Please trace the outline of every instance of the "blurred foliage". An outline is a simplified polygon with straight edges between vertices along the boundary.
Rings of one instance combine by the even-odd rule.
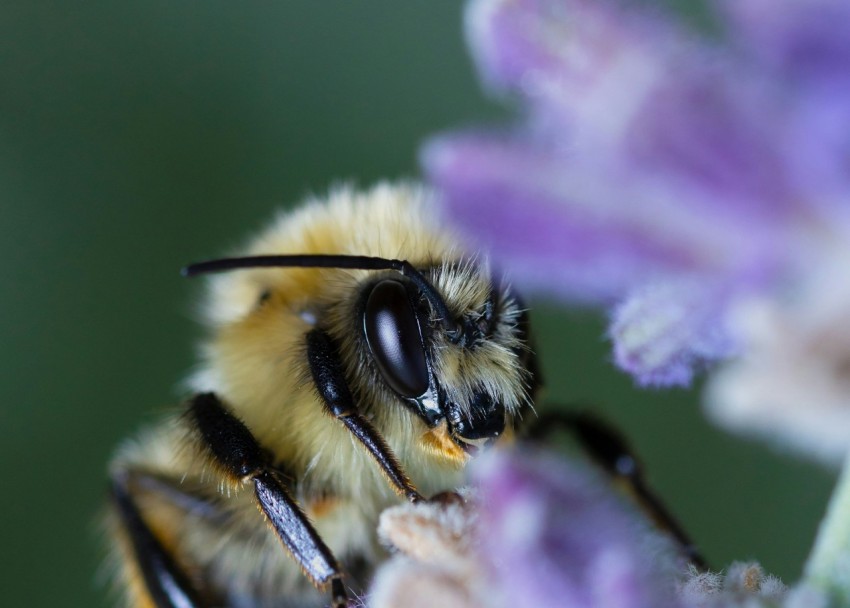
[[[381,179],[417,175],[416,148],[429,133],[460,125],[505,119],[507,111],[484,100],[464,48],[457,2],[181,2],[150,0],[143,2],[6,2],[0,8],[0,256],[3,266],[0,367],[4,394],[0,414],[0,449],[6,490],[0,513],[6,605],[82,607],[108,605],[105,590],[95,582],[100,557],[95,518],[105,496],[106,462],[117,443],[180,399],[177,384],[193,364],[193,343],[199,333],[190,313],[199,287],[180,279],[176,270],[185,262],[225,252],[268,219],[274,210],[343,179],[366,185]],[[720,433],[702,420],[696,391],[640,392],[610,366],[600,317],[542,305],[534,313],[551,401],[596,404],[629,433],[645,457],[652,479],[715,564],[756,556],[779,576],[796,578],[831,486],[831,473]]]

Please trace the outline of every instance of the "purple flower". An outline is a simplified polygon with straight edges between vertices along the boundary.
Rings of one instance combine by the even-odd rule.
[[[672,545],[653,531],[621,502],[601,480],[577,464],[542,456],[491,454],[475,468],[474,477],[482,492],[478,526],[481,555],[486,561],[491,579],[498,582],[507,606],[523,607],[556,606],[583,608],[665,608],[679,605],[675,594],[676,570]]]
[[[550,454],[517,450],[505,450],[486,454],[472,464],[472,488],[465,489],[465,503],[432,501],[393,506],[382,514],[378,532],[383,542],[395,549],[395,556],[378,570],[365,603],[370,608],[423,608],[437,605],[454,608],[536,608],[543,605],[573,608],[740,608],[816,606],[811,602],[781,604],[788,590],[777,578],[768,575],[755,562],[731,564],[725,574],[699,571],[685,565],[673,542],[656,529],[602,477],[581,464]]]
[[[677,592],[685,578],[673,544],[616,495],[608,482],[577,463],[542,454],[507,450],[488,453],[473,464],[474,487],[465,504],[429,502],[393,507],[382,514],[379,533],[384,542],[395,547],[401,554],[380,569],[371,588],[368,605],[374,608],[388,608],[442,605],[460,608],[487,608],[557,606],[568,608],[671,608],[681,606]]]
[[[422,153],[427,174],[442,193],[448,213],[511,272],[516,282],[575,301],[606,306],[612,311],[610,332],[617,364],[645,385],[685,385],[704,364],[739,353],[746,341],[730,320],[730,311],[752,297],[786,297],[806,271],[826,256],[819,243],[843,239],[850,222],[850,48],[850,5],[840,0],[725,0],[719,17],[728,41],[722,45],[705,40],[657,12],[629,10],[613,0],[475,0],[467,12],[467,34],[484,83],[496,94],[518,97],[524,112],[522,122],[511,130],[458,132],[430,141]]]

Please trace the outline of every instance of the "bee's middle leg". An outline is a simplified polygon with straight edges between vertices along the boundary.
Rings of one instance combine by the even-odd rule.
[[[280,539],[306,574],[319,589],[330,585],[333,608],[341,608],[347,605],[347,595],[342,580],[342,571],[336,559],[267,460],[258,442],[244,424],[228,410],[214,393],[203,393],[195,396],[189,404],[189,415],[203,445],[222,474],[237,483],[253,484],[256,499],[260,508]]]

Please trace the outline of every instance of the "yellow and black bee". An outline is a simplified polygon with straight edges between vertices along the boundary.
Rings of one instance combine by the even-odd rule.
[[[362,590],[373,567],[386,555],[374,535],[380,511],[401,500],[417,501],[460,485],[465,464],[490,443],[510,442],[522,420],[531,412],[539,382],[524,309],[513,292],[494,277],[435,216],[430,194],[419,186],[382,184],[363,194],[344,187],[272,222],[239,256],[187,266],[185,275],[211,274],[205,312],[210,331],[202,350],[202,365],[190,380],[192,395],[177,414],[122,447],[112,464],[110,526],[128,606],[166,608],[319,606],[326,603],[329,590],[333,607],[346,606],[351,590]],[[587,447],[613,474],[627,477],[642,496],[634,460],[615,436],[602,427],[571,420]],[[662,523],[679,532],[663,512]]]
[[[493,280],[487,267],[472,260],[459,241],[436,220],[429,195],[421,187],[380,185],[363,194],[344,188],[279,218],[250,244],[243,256],[191,265],[184,272],[189,275],[212,273],[205,315],[211,331],[202,351],[202,366],[190,381],[194,392],[180,416],[166,420],[123,447],[111,465],[114,524],[130,606],[242,606],[321,605],[323,598],[313,587],[330,588],[334,606],[345,605],[347,592],[384,554],[374,535],[379,512],[401,499],[415,500],[459,485],[465,463],[489,443],[509,440],[519,419],[531,405],[536,386],[523,309],[508,288]]]

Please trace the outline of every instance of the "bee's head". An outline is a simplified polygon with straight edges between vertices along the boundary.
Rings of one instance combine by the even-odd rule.
[[[487,273],[472,263],[444,263],[422,273],[434,293],[424,294],[417,284],[402,277],[380,278],[364,288],[360,311],[363,335],[374,366],[384,383],[403,400],[427,424],[426,444],[444,453],[458,453],[459,447],[464,458],[502,436],[528,400],[532,381],[531,360],[524,314],[515,297],[492,281]],[[435,294],[441,302],[434,305]]]
[[[189,266],[184,272],[189,275],[246,268],[273,267],[305,267],[379,271],[358,284],[356,302],[330,306],[326,320],[347,364],[350,378],[368,410],[374,402],[401,401],[427,427],[421,439],[426,449],[455,461],[463,461],[513,427],[523,407],[529,404],[534,383],[534,358],[530,350],[524,311],[510,291],[494,282],[486,269],[472,262],[441,261],[418,269],[406,261],[370,257],[338,255],[284,255],[243,257],[209,261]],[[352,336],[352,312],[358,326]]]

